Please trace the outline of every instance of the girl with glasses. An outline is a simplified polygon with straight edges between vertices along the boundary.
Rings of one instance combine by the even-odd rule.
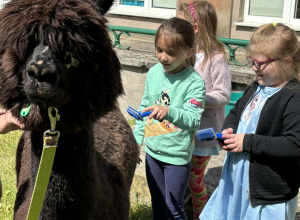
[[[277,59],[272,59],[263,61],[259,61],[255,59],[250,58],[252,57],[247,57],[248,61],[248,62],[251,67],[254,66],[258,69],[260,69],[263,64],[271,63],[272,62],[276,60]]]
[[[256,73],[257,79],[249,86],[225,119],[222,132],[224,140],[222,148],[227,151],[219,185],[214,192],[200,216],[204,220],[252,220],[263,219],[294,220],[297,207],[297,196],[300,183],[300,115],[299,111],[300,95],[299,70],[300,64],[300,46],[295,32],[283,24],[266,24],[256,30],[251,38],[248,48],[249,59],[252,69]]]

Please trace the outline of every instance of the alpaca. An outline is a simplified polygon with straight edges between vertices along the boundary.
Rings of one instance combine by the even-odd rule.
[[[18,144],[16,160],[17,184],[17,192],[14,210],[14,219],[21,220],[26,219],[40,160],[43,144],[43,132],[51,128],[47,110],[49,106],[57,108],[61,119],[56,123],[56,130],[60,131],[57,150],[48,186],[39,219],[47,220],[88,219],[102,219],[107,220],[128,219],[129,211],[129,192],[139,154],[137,145],[130,128],[120,111],[116,100],[123,92],[120,71],[121,65],[114,51],[107,31],[106,20],[103,16],[114,0],[93,1],[89,0],[13,0],[4,6],[0,13],[0,102],[5,109],[9,109],[15,117],[25,124],[25,130]],[[31,106],[29,114],[25,116],[20,116],[21,109]]]

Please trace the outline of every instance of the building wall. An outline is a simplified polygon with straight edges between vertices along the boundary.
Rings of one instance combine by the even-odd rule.
[[[105,16],[109,19],[108,20],[110,25],[124,26],[131,27],[147,29],[156,30],[159,26],[164,20],[165,19],[143,18],[145,17],[118,15],[110,14],[109,14]],[[213,4],[217,12],[218,18],[218,31],[217,33],[218,37],[224,37],[229,38],[231,29],[231,15],[232,1],[234,0],[207,0],[212,4]],[[178,0],[177,5],[178,5],[184,2],[189,3],[193,1],[191,0]]]
[[[241,1],[234,1],[232,12],[231,31],[230,38],[238,39],[242,39],[249,40],[252,34],[256,27],[251,27],[239,26],[235,25],[235,22],[243,22],[244,10],[244,0],[239,0]]]
[[[232,1],[234,0],[206,0],[209,2],[215,7],[217,13],[218,19],[218,28],[217,33],[218,37],[222,37],[229,38],[231,29],[231,17]],[[178,0],[177,3],[177,8],[179,8],[179,5],[182,3],[189,3],[193,1],[194,0]]]
[[[255,29],[263,24],[269,22],[262,19],[255,22],[250,22],[244,21],[244,16],[245,0],[206,0],[214,5],[217,12],[219,24],[217,33],[218,37],[221,37],[237,39],[249,40],[251,36]],[[135,27],[150,29],[154,30],[158,28],[158,27],[164,19],[159,19],[143,18],[131,16],[122,16],[108,15],[109,19],[112,23],[112,24],[124,26]],[[300,23],[297,25],[287,22],[286,24],[295,30],[300,32]],[[194,0],[177,0],[177,5],[178,5],[184,2],[189,3]]]
[[[146,29],[157,30],[160,25],[164,20],[165,19],[150,18],[133,16],[121,15],[107,14],[106,16],[109,25],[123,26],[130,27]]]
[[[242,24],[236,24],[236,22],[243,22],[244,18],[244,8],[245,0],[206,0],[215,6],[217,13],[219,22],[218,29],[218,37],[222,37],[238,39],[242,39],[249,40],[252,34],[257,27],[261,25],[258,24],[253,24],[253,26],[246,26]],[[110,25],[114,25],[123,26],[156,30],[159,26],[164,20],[164,19],[151,18],[134,16],[116,15],[107,13],[106,16],[108,19]],[[177,0],[177,5],[184,2],[189,3],[193,0]],[[4,4],[11,0],[0,0],[0,10]],[[300,31],[300,27],[298,23],[298,26],[292,26],[293,29]]]
[[[125,94],[118,99],[119,104],[121,111],[126,118],[130,118],[126,110],[128,106],[131,106],[132,108],[139,109],[139,106],[142,100],[147,73],[149,69],[144,67],[136,67],[124,65],[122,65],[122,80]]]
[[[123,34],[121,38],[121,42],[123,47],[131,46],[130,50],[122,50],[115,47],[123,68],[122,77],[125,94],[119,98],[119,103],[122,113],[129,119],[131,118],[126,111],[128,105],[138,110],[143,94],[145,80],[149,69],[158,62],[155,56],[154,39],[154,35],[141,35],[132,33],[130,38]],[[138,28],[156,30],[165,19],[158,19],[130,16],[108,14],[107,17],[110,25],[124,26]],[[230,13],[233,9],[232,0],[208,0],[215,6],[218,16],[219,23],[218,34],[219,37],[229,37],[233,29],[231,26]],[[230,65],[230,67],[232,74],[232,88],[239,91],[243,90],[255,77],[255,75],[251,69],[247,67],[241,67]],[[178,4],[185,2],[191,2],[188,0],[178,0]],[[239,39],[241,37],[235,37]]]

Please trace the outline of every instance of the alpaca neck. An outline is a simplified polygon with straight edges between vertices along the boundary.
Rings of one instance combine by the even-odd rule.
[[[61,133],[58,142],[53,168],[59,170],[70,169],[74,170],[77,167],[81,169],[87,166],[91,166],[94,160],[95,152],[94,148],[93,133],[89,131],[85,130],[77,133]],[[39,161],[41,156],[43,143],[43,133],[31,131],[31,135],[32,151],[32,156],[37,157],[37,161]]]
[[[84,209],[89,210],[93,209],[90,204],[95,204],[95,196],[99,188],[98,184],[97,169],[95,157],[96,157],[93,145],[93,133],[89,131],[84,131],[77,133],[62,133],[59,139],[51,175],[48,186],[45,201],[56,201],[57,204],[64,204],[69,203],[71,208],[75,204]],[[42,133],[31,132],[32,152],[32,167],[31,165],[33,181],[35,180],[40,160],[42,148]]]
[[[54,178],[58,181],[67,181],[68,183],[77,182],[82,182],[82,189],[86,188],[86,189],[90,188],[92,183],[88,181],[92,179],[96,176],[97,170],[95,155],[93,136],[93,133],[88,131],[83,131],[78,133],[61,133],[59,140],[53,165],[52,172],[50,179]],[[32,174],[35,178],[40,161],[42,150],[42,144],[43,142],[42,133],[31,132],[32,152]]]

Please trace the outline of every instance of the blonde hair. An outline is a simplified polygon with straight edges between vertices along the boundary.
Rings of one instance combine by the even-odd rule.
[[[300,47],[296,32],[285,25],[280,23],[276,24],[266,24],[257,29],[252,36],[249,43],[248,48],[248,55],[255,53],[263,55],[269,59],[275,59],[283,64],[279,71],[286,79],[290,78],[293,74],[299,82],[300,58]],[[292,66],[287,65],[285,58],[288,57],[292,58]]]
[[[158,29],[155,36],[155,47],[156,47],[159,37],[163,37],[166,44],[169,49],[169,51],[175,54],[183,54],[186,58],[186,64],[189,65],[193,65],[194,60],[194,56],[192,56],[191,58],[189,50],[194,48],[195,42],[195,35],[193,27],[188,21],[175,17],[173,17],[163,22]]]
[[[205,55],[202,64],[202,68],[206,63],[207,61],[213,58],[215,52],[221,53],[226,59],[226,55],[224,49],[224,45],[218,40],[216,36],[218,19],[217,20],[217,15],[215,9],[213,5],[206,1],[194,1],[190,4],[186,3],[181,4],[179,8],[179,12],[182,12],[186,20],[187,20],[192,24],[197,23],[199,31],[196,35],[196,43],[199,49],[203,50]],[[194,17],[192,14],[190,7],[191,4],[194,9]]]

